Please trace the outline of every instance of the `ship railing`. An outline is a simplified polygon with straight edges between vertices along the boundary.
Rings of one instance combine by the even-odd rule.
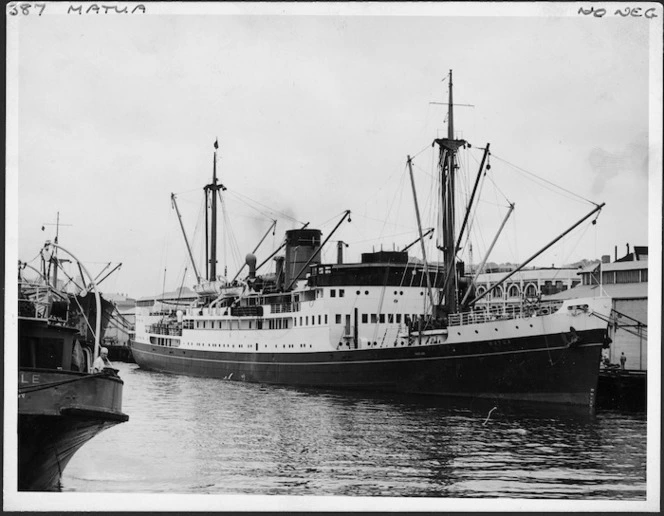
[[[300,302],[288,302],[284,303],[270,304],[271,309],[270,312],[273,313],[287,313],[296,312],[300,311]]]
[[[182,323],[174,323],[162,324],[158,323],[147,326],[148,333],[164,335],[177,336],[182,336]]]
[[[261,317],[265,314],[262,306],[253,306],[239,306],[231,308],[231,316],[252,317]]]
[[[486,323],[501,320],[523,319],[535,316],[541,316],[553,314],[562,306],[563,301],[548,301],[532,304],[526,304],[519,306],[504,307],[487,310],[479,310],[448,315],[448,326],[462,326],[470,324]]]

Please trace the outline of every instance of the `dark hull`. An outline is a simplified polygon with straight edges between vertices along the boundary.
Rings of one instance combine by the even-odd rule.
[[[123,381],[112,374],[90,374],[74,372],[21,368],[19,373],[18,456],[18,490],[40,491],[57,490],[62,473],[72,456],[88,441],[105,429],[128,420],[128,416],[121,411]]]
[[[588,330],[579,333],[580,341],[570,346],[564,335],[545,335],[492,341],[420,346],[312,353],[242,353],[189,350],[132,342],[132,352],[137,364],[145,369],[186,375],[283,385],[451,396],[475,397],[584,405],[594,408],[604,330]]]
[[[48,491],[57,490],[62,473],[71,458],[83,445],[102,431],[120,422],[82,414],[65,416],[19,415],[19,466],[18,489],[25,491]]]

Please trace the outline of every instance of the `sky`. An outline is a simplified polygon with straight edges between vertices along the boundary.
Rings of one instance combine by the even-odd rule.
[[[218,139],[217,169],[224,191],[225,214],[220,229],[219,271],[233,277],[275,218],[278,226],[256,253],[260,264],[281,242],[285,231],[307,222],[327,236],[347,208],[352,222],[342,224],[322,253],[324,262],[336,260],[336,240],[344,240],[347,261],[359,260],[361,253],[381,249],[400,249],[417,238],[417,226],[406,156],[414,156],[413,171],[423,227],[435,227],[438,202],[432,139],[447,135],[446,107],[432,102],[446,102],[452,69],[455,104],[454,121],[456,135],[473,145],[460,158],[457,218],[461,220],[485,144],[490,143],[491,157],[470,235],[459,257],[475,264],[483,258],[511,201],[516,207],[489,261],[520,263],[601,203],[607,203],[594,226],[589,220],[532,264],[558,267],[579,260],[626,254],[626,245],[649,245],[649,213],[662,207],[653,185],[661,184],[661,133],[652,133],[653,98],[661,91],[659,60],[652,60],[651,47],[662,19],[583,16],[564,3],[537,7],[475,3],[456,10],[448,6],[314,6],[188,5],[146,4],[146,14],[67,14],[67,4],[48,4],[43,14],[10,19],[9,89],[14,116],[9,118],[8,197],[8,243],[16,236],[16,258],[38,267],[38,252],[46,239],[54,239],[56,216],[60,216],[59,243],[83,262],[94,277],[109,263],[123,265],[99,285],[103,293],[124,293],[137,299],[196,282],[170,196],[174,192],[199,270],[204,264],[203,186],[212,180],[213,142]],[[436,261],[435,240],[427,240],[427,258]],[[418,245],[410,253],[422,257]]]

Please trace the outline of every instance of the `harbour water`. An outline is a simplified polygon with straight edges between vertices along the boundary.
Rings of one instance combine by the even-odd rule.
[[[452,402],[436,399],[306,390],[171,375],[143,371],[134,364],[115,363],[125,383],[123,408],[131,420],[100,434],[76,454],[63,474],[62,492],[109,492],[277,495],[311,495],[594,500],[646,500],[646,419],[644,414],[601,412],[594,416],[574,411],[506,406],[485,401]]]

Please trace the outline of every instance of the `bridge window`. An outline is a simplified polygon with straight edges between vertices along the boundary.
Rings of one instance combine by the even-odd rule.
[[[401,314],[396,314],[396,323],[399,324],[401,323]]]
[[[361,322],[364,324],[368,323],[368,314],[363,313],[361,318]]]
[[[337,324],[341,324],[342,320],[342,318],[341,314],[336,314],[335,317],[335,323]]]
[[[388,314],[388,323],[394,323],[394,314]]]
[[[324,316],[324,324],[328,324],[328,316],[326,313]]]
[[[377,322],[377,314],[371,314],[371,322],[372,324],[376,324]]]
[[[344,297],[345,295],[345,291],[344,289],[340,289],[339,292],[339,297]]]
[[[331,289],[330,292],[330,296],[331,298],[335,298],[336,296],[336,289]]]
[[[385,324],[385,314],[381,314],[383,313],[379,314],[379,323],[383,324],[384,322]]]

